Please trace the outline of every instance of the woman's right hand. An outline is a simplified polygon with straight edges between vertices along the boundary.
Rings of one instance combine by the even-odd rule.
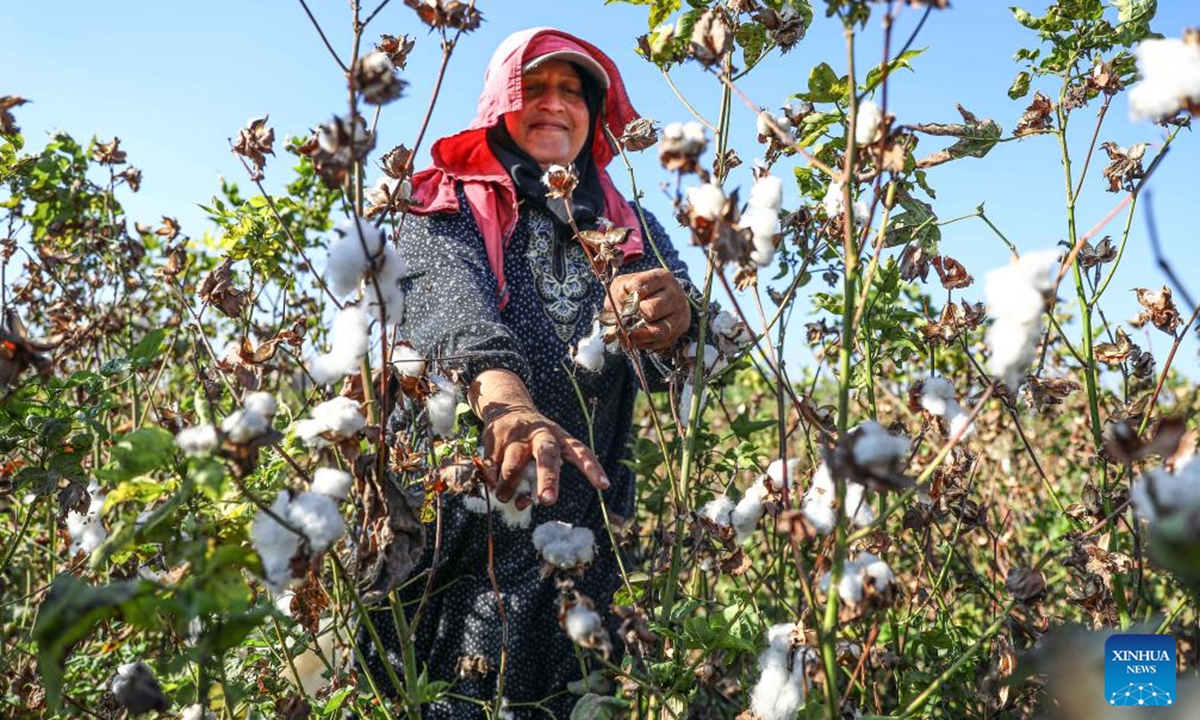
[[[539,503],[549,506],[558,500],[561,469],[564,461],[576,466],[594,487],[603,490],[609,488],[609,481],[600,463],[590,449],[534,408],[525,386],[516,375],[506,370],[485,370],[478,375],[469,393],[472,406],[485,424],[483,435],[485,458],[499,471],[494,491],[499,501],[508,502],[516,492],[525,466],[532,461],[536,463],[537,477],[536,497]],[[528,502],[517,499],[519,509],[526,507]]]

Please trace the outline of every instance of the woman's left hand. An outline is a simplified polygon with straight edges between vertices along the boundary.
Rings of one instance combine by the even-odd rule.
[[[629,338],[635,348],[660,351],[671,348],[691,325],[691,308],[684,290],[676,276],[664,268],[657,269],[617,276],[613,281],[610,294],[606,298],[606,308],[613,311],[613,303],[619,310],[631,293],[637,292],[640,312],[646,324],[629,333]]]

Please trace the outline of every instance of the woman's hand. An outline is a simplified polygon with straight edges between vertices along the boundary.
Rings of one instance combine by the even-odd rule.
[[[630,293],[637,292],[640,313],[647,324],[629,333],[630,340],[635,348],[659,351],[666,350],[673,346],[689,327],[691,322],[691,309],[687,296],[675,275],[663,268],[657,268],[652,270],[617,276],[612,282],[610,295],[606,299],[606,309],[621,309]]]
[[[557,502],[561,469],[564,460],[577,467],[593,486],[602,490],[609,488],[609,481],[600,463],[590,449],[535,409],[521,378],[506,370],[493,369],[480,372],[467,394],[472,406],[485,425],[483,435],[485,458],[499,471],[494,490],[498,500],[508,502],[517,490],[524,469],[531,461],[536,463],[537,477],[536,497],[541,504],[548,505]],[[524,509],[532,499],[517,497],[517,509]]]

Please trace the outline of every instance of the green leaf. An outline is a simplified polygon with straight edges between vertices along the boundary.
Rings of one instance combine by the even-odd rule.
[[[769,419],[759,420],[750,420],[745,413],[741,413],[732,421],[731,428],[738,438],[747,441],[752,433],[776,425],[777,421]]]
[[[1044,22],[1044,18],[1037,18],[1027,11],[1017,7],[1010,7],[1010,10],[1018,23],[1030,29],[1036,30],[1040,30]]]
[[[745,23],[739,26],[735,36],[737,43],[743,50],[743,62],[748,66],[754,64],[762,55],[767,43],[766,30],[763,26],[756,23]]]
[[[626,716],[631,705],[626,701],[616,697],[586,694],[576,704],[570,715],[571,720],[613,720]]]
[[[148,427],[126,434],[115,441],[112,447],[109,462],[96,473],[99,478],[118,483],[143,475],[162,466],[174,454],[174,438],[167,430],[156,427]]]
[[[681,8],[681,0],[653,0],[649,14],[648,25],[651,28],[656,27],[662,23],[675,12]]]
[[[131,352],[130,359],[136,363],[149,360],[156,359],[160,354],[163,342],[168,331],[164,328],[157,328],[144,335]]]
[[[808,82],[808,91],[796,95],[798,99],[814,102],[838,102],[846,96],[846,78],[838,76],[828,63],[822,63],[811,70]]]
[[[1028,94],[1030,87],[1031,77],[1029,73],[1025,71],[1021,71],[1016,76],[1008,91],[1008,96],[1014,100],[1021,98]]]
[[[1151,34],[1150,23],[1157,11],[1157,0],[1113,0],[1112,4],[1118,9],[1118,17],[1117,38],[1123,45],[1130,46]]]
[[[49,592],[39,608],[32,636],[37,645],[37,661],[49,707],[58,708],[61,702],[62,679],[66,660],[74,644],[89,634],[96,625],[105,620],[125,617],[133,621],[144,620],[145,609],[136,607],[140,599],[153,597],[153,585],[141,580],[94,587],[71,575],[63,574],[55,578]]]
[[[915,199],[905,189],[898,192],[898,204],[904,212],[892,214],[889,223],[886,247],[893,247],[910,243],[916,243],[927,252],[936,253],[941,237],[939,226],[931,205]]]
[[[888,64],[888,77],[897,70],[901,68],[912,70],[910,61],[925,52],[926,48],[907,50]],[[868,93],[875,89],[882,82],[884,65],[881,63],[869,71],[865,82],[861,89],[862,93]]]

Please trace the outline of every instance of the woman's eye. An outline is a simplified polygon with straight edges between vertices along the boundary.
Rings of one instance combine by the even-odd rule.
[[[543,89],[543,86],[539,84],[531,84],[523,87],[523,94],[526,96],[535,96],[541,93]]]
[[[562,90],[563,94],[569,97],[577,98],[582,96],[582,88],[578,87],[564,87]]]

